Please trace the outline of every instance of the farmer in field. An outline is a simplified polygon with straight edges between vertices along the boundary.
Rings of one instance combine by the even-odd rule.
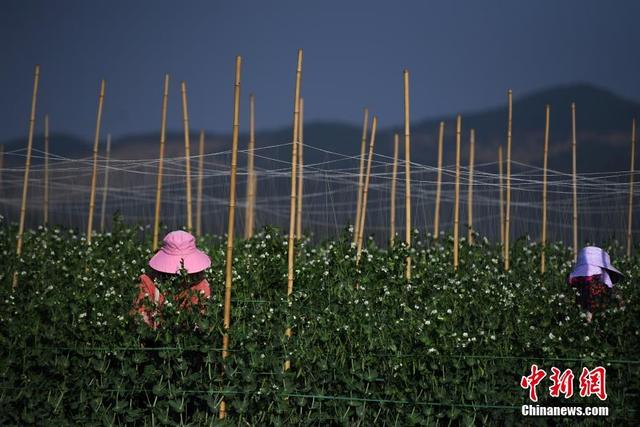
[[[157,328],[160,320],[163,307],[168,304],[167,297],[160,289],[169,290],[170,284],[179,283],[171,299],[181,308],[187,309],[201,304],[202,300],[210,298],[210,287],[204,276],[204,271],[211,266],[210,258],[196,247],[194,236],[184,231],[179,230],[168,233],[165,237],[161,248],[149,261],[150,272],[140,276],[139,291],[132,310],[133,314],[139,313],[146,324],[153,328]]]
[[[581,249],[578,254],[576,263],[572,270],[567,278],[568,285],[576,290],[577,302],[586,312],[587,323],[591,323],[594,313],[605,309],[615,298],[621,306],[623,303],[621,297],[613,288],[614,284],[624,278],[623,274],[618,270],[612,266],[609,254],[600,248],[593,246],[588,246]]]

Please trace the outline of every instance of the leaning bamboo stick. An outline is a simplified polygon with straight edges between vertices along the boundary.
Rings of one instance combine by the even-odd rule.
[[[502,248],[502,254],[504,259],[504,205],[503,172],[503,156],[502,147],[501,143],[498,147],[498,158],[499,180],[499,184],[500,222],[500,241]]]
[[[454,237],[453,256],[454,256],[453,263],[454,270],[457,270],[459,258],[459,200],[460,178],[460,163],[461,129],[461,116],[459,113],[456,118],[456,163],[455,186],[454,219]]]
[[[361,208],[363,185],[363,180],[365,161],[366,144],[368,127],[369,110],[365,107],[364,112],[363,125],[361,142],[360,158],[357,193],[357,202],[355,226],[353,236],[353,240],[354,244],[357,244],[357,239],[359,227],[359,222],[361,215]]]
[[[575,102],[571,104],[572,118],[572,173],[573,195],[573,213],[572,217],[573,227],[573,240],[574,262],[576,262],[578,250],[578,228],[577,222],[578,218],[577,203],[577,189],[576,144],[576,108]]]
[[[631,146],[630,174],[629,191],[628,207],[627,230],[627,256],[631,258],[632,252],[632,218],[633,214],[632,209],[633,202],[634,184],[635,158],[636,130],[637,122],[635,116],[632,121]]]
[[[303,135],[304,119],[304,99],[300,97],[300,108],[299,131],[299,148],[298,152],[299,164],[297,191],[297,202],[296,225],[296,235],[297,239],[302,239],[302,207],[303,185],[303,170],[304,166],[303,159],[303,155],[304,139]]]
[[[49,222],[49,118],[47,113],[44,118],[44,184],[43,207],[43,222],[46,227]]]
[[[403,73],[404,93],[404,131],[405,153],[405,214],[406,224],[405,237],[407,248],[411,248],[411,188],[410,165],[410,113],[409,90],[409,71],[405,69]],[[407,280],[411,280],[411,258],[409,255],[406,260],[406,269],[405,276]]]
[[[390,215],[390,245],[392,248],[394,244],[396,231],[395,232],[396,212],[396,194],[397,168],[399,145],[399,136],[396,132],[394,135],[394,151],[391,188]]]
[[[36,65],[35,68],[33,90],[30,116],[29,121],[28,140],[23,185],[22,198],[20,212],[20,219],[17,240],[16,253],[18,260],[22,251],[23,237],[25,222],[26,206],[28,187],[29,174],[31,161],[31,155],[35,123],[35,119],[38,85],[39,85],[40,69],[39,65]],[[12,285],[14,289],[18,283],[18,278],[17,271],[15,271],[13,276]]]
[[[202,236],[202,207],[203,185],[204,161],[204,153],[205,135],[204,130],[201,130],[199,137],[199,146],[198,169],[197,194],[196,209],[196,236]]]
[[[298,52],[295,87],[294,100],[293,137],[292,152],[291,181],[290,208],[290,217],[288,241],[288,263],[287,286],[287,298],[293,293],[294,275],[294,248],[295,226],[296,200],[297,195],[296,191],[297,165],[297,151],[299,143],[300,100],[300,92],[302,69],[303,52],[300,48]],[[287,357],[283,367],[286,372],[290,367],[290,361]],[[287,337],[291,337],[292,333],[291,328],[288,326],[285,333]]]
[[[192,206],[191,171],[190,144],[190,137],[189,120],[187,100],[187,95],[186,82],[182,80],[181,84],[182,106],[184,135],[185,153],[186,190],[187,214],[187,228],[190,232],[192,229]]]
[[[474,167],[475,145],[475,129],[471,129],[470,134],[469,174],[468,193],[467,205],[468,221],[468,242],[470,245],[474,243],[473,228],[473,177]]]
[[[100,223],[100,229],[101,233],[104,232],[106,219],[105,220],[106,210],[106,204],[109,185],[108,183],[109,177],[110,149],[111,151],[111,134],[108,134],[106,144],[106,153],[105,170],[102,197]]]
[[[545,130],[543,156],[543,174],[542,215],[542,226],[541,249],[541,273],[545,273],[546,269],[546,254],[547,232],[547,178],[548,156],[549,135],[550,121],[550,105],[547,104],[545,108]]]
[[[241,63],[241,57],[237,55],[236,59],[234,93],[233,121],[232,136],[232,150],[228,220],[225,269],[226,274],[225,279],[225,297],[224,308],[222,358],[226,359],[228,355],[229,340],[228,331],[230,327],[231,313],[231,295],[233,275],[233,249],[236,197],[237,152],[238,148],[239,119]],[[222,419],[226,417],[226,405],[223,399],[220,404],[219,418]]]
[[[247,157],[247,167],[248,171],[247,180],[247,198],[245,210],[245,239],[249,239],[253,236],[254,228],[255,179],[254,162],[255,138],[255,99],[253,93],[250,96],[250,131]]]
[[[512,90],[508,89],[508,129],[507,133],[506,178],[506,203],[504,239],[504,267],[505,271],[509,271],[510,239],[510,222],[511,218],[510,214],[511,192],[510,181],[511,183],[511,156],[512,134]]]
[[[437,179],[436,196],[434,218],[434,232],[433,237],[436,241],[439,236],[439,227],[440,207],[441,193],[442,171],[443,148],[444,130],[445,123],[441,120],[439,127],[438,140]]]
[[[366,220],[366,211],[371,170],[374,150],[377,122],[377,118],[374,114],[372,121],[371,135],[369,152],[367,164],[366,175],[363,192],[361,210],[361,217],[359,221],[359,225],[357,247],[356,264],[358,266],[362,251],[364,234],[364,227]]]
[[[167,106],[169,83],[169,75],[165,74],[164,79],[163,90],[160,137],[160,145],[158,167],[156,181],[156,194],[154,220],[154,225],[152,243],[152,250],[156,251],[158,247],[158,238],[160,221],[161,199],[162,188],[163,168],[164,153],[166,138],[166,128]]]
[[[4,144],[0,144],[0,191],[1,193],[2,180],[2,176],[4,161]]]
[[[99,144],[101,122],[105,88],[105,82],[103,79],[101,82],[97,116],[93,150],[93,168],[91,184],[91,188],[89,208],[89,214],[87,226],[87,243],[91,243],[93,228],[93,218],[95,203],[95,197],[97,178],[97,160]]]

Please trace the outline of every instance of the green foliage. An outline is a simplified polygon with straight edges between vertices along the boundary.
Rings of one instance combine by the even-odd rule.
[[[164,425],[206,425],[216,423],[220,399],[226,399],[229,424],[270,425],[343,425],[512,424],[521,422],[520,405],[530,402],[518,383],[533,362],[550,372],[550,367],[572,368],[577,377],[583,367],[606,366],[608,401],[576,396],[567,400],[549,397],[546,379],[537,387],[541,405],[610,406],[609,422],[628,423],[637,416],[640,373],[638,361],[640,352],[638,290],[639,265],[614,244],[608,247],[615,264],[628,278],[618,286],[626,304],[596,315],[592,324],[587,324],[564,280],[570,268],[570,253],[560,245],[548,245],[547,274],[539,275],[540,246],[523,237],[512,248],[512,271],[503,273],[499,248],[478,236],[476,245],[461,244],[459,272],[452,269],[452,239],[416,235],[413,248],[380,249],[369,239],[358,269],[349,232],[319,245],[306,239],[297,243],[294,294],[286,299],[287,241],[277,229],[266,228],[250,240],[237,242],[234,249],[232,317],[229,358],[221,358],[225,240],[206,235],[198,243],[212,258],[212,267],[205,273],[213,291],[204,311],[164,307],[161,327],[154,331],[129,313],[137,291],[137,279],[152,254],[145,229],[117,223],[112,233],[96,235],[91,244],[71,229],[43,228],[26,232],[22,258],[15,258],[15,227],[0,226],[0,325],[0,424],[101,425],[125,424]],[[403,278],[403,261],[410,252],[414,260],[413,280],[408,284]],[[12,271],[19,271],[19,289],[11,291]],[[161,290],[170,298],[176,290],[167,282]],[[595,421],[548,419],[555,424]],[[288,325],[294,332],[290,340],[283,334]],[[291,360],[291,369],[283,373],[284,360]]]

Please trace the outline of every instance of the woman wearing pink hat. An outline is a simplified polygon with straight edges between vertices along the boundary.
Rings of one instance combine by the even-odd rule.
[[[181,290],[175,295],[174,300],[184,308],[200,304],[200,296],[207,300],[210,296],[210,286],[204,278],[204,271],[211,266],[210,258],[196,247],[194,236],[184,231],[179,230],[168,233],[165,237],[161,249],[150,259],[149,264],[151,270],[149,274],[144,274],[140,276],[139,292],[135,300],[133,310],[141,315],[145,323],[154,329],[158,327],[161,310],[165,302],[165,297],[158,288],[157,283],[162,283],[178,276],[183,268],[188,274]]]
[[[586,312],[587,323],[590,323],[595,312],[605,309],[612,298],[615,297],[622,306],[622,299],[613,289],[614,284],[625,276],[611,264],[610,257],[607,252],[598,247],[592,246],[588,246],[581,249],[577,257],[576,263],[567,278],[567,283],[577,291],[577,302]]]

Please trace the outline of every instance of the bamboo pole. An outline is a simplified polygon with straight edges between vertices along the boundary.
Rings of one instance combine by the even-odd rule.
[[[48,114],[45,114],[44,121],[44,184],[43,207],[43,221],[45,228],[48,224],[49,220],[49,119]]]
[[[100,228],[101,234],[105,229],[106,218],[105,220],[106,212],[106,205],[108,189],[109,171],[110,156],[111,144],[111,134],[108,134],[106,144],[106,158],[104,179],[102,195],[101,211]]]
[[[95,194],[97,179],[97,160],[99,144],[100,131],[105,88],[105,82],[103,79],[101,82],[97,116],[93,150],[93,168],[91,184],[91,188],[89,210],[89,214],[87,226],[87,243],[90,244],[93,230],[93,216],[95,204]]]
[[[190,232],[193,229],[192,224],[192,206],[191,171],[190,144],[190,138],[189,121],[187,99],[187,93],[186,82],[182,80],[181,84],[182,106],[183,120],[184,138],[185,152],[186,190],[187,212],[187,228]]]
[[[468,191],[468,204],[467,208],[468,218],[468,242],[470,246],[474,243],[473,228],[473,177],[474,167],[475,145],[475,129],[471,129],[470,134],[469,176]]]
[[[254,153],[255,147],[255,98],[252,93],[250,96],[250,135],[249,137],[247,167],[248,171],[247,184],[247,198],[245,210],[245,239],[250,239],[253,235],[254,229],[255,189]]]
[[[287,297],[289,298],[293,291],[294,277],[294,251],[295,221],[296,205],[297,151],[299,143],[300,100],[300,92],[302,69],[303,52],[300,48],[298,52],[295,87],[294,102],[293,136],[292,153],[291,189],[290,202],[290,217],[288,241],[288,264],[287,287]],[[283,369],[286,371],[290,368],[290,360],[286,358]],[[288,326],[285,333],[287,337],[291,337],[292,333],[291,328]]]
[[[31,159],[31,154],[33,142],[33,136],[34,132],[37,97],[40,73],[40,69],[39,65],[35,65],[33,91],[29,124],[27,150],[23,184],[22,198],[21,202],[19,227],[17,239],[16,254],[17,258],[19,259],[22,252],[23,236],[25,223],[26,205],[28,189],[28,184]],[[16,270],[13,276],[12,285],[14,289],[17,287],[18,281],[18,273]]]
[[[161,199],[162,188],[163,168],[164,153],[166,138],[166,127],[167,107],[169,84],[169,74],[165,74],[164,79],[163,90],[160,137],[160,145],[158,167],[156,185],[156,194],[154,220],[154,225],[152,243],[152,250],[155,251],[158,249],[158,238],[160,221]]]
[[[512,135],[512,90],[508,89],[508,129],[507,133],[506,176],[506,203],[504,239],[504,267],[505,271],[509,271],[510,251],[510,220],[511,186],[510,188],[511,176],[511,157]]]
[[[454,239],[453,254],[454,258],[453,262],[454,270],[457,270],[459,258],[459,200],[460,178],[460,160],[461,138],[461,116],[459,113],[456,118],[456,164],[455,187],[454,225]]]
[[[364,231],[364,227],[366,220],[366,210],[368,197],[368,193],[374,149],[375,140],[377,124],[377,118],[374,114],[372,121],[372,127],[371,132],[369,154],[367,164],[366,175],[362,198],[361,213],[361,217],[358,223],[359,223],[357,247],[356,264],[358,266],[362,251]]]
[[[434,239],[437,240],[439,236],[439,226],[440,210],[441,192],[442,170],[443,150],[444,128],[445,124],[444,121],[441,121],[439,127],[438,140],[437,179],[436,196],[434,218]]]
[[[403,73],[404,93],[404,127],[405,157],[405,214],[406,224],[405,236],[407,248],[411,248],[411,188],[410,165],[410,114],[409,91],[409,71],[405,69]],[[407,280],[411,280],[411,258],[409,255],[406,260],[406,270],[405,275]]]
[[[502,248],[502,254],[504,259],[504,205],[503,172],[503,156],[502,147],[501,143],[498,147],[498,158],[499,180],[499,185],[500,219],[500,241]]]
[[[233,275],[232,265],[233,261],[233,249],[236,197],[236,184],[239,118],[241,71],[241,56],[237,56],[235,70],[234,97],[232,139],[232,150],[228,220],[225,269],[226,274],[225,279],[225,292],[223,334],[222,356],[223,360],[227,358],[228,354],[229,340],[228,331],[230,327],[231,315],[231,295]],[[219,419],[223,419],[226,415],[226,405],[224,399],[220,403]]]
[[[203,185],[204,161],[204,153],[205,135],[204,130],[201,130],[199,136],[199,146],[198,169],[197,194],[196,209],[196,235],[201,237],[202,233],[202,207]]]
[[[302,207],[303,185],[303,170],[304,166],[303,159],[303,154],[304,140],[303,136],[304,118],[304,99],[300,97],[300,108],[299,131],[299,149],[298,151],[299,165],[297,191],[297,203],[296,226],[296,233],[297,239],[302,239]]]
[[[573,240],[574,262],[576,262],[578,250],[578,230],[577,221],[578,217],[577,204],[577,189],[576,144],[576,109],[575,102],[571,103],[572,121],[572,173],[573,195],[573,214],[572,218],[573,226]]]
[[[359,222],[361,215],[361,207],[363,186],[366,145],[368,126],[369,111],[365,107],[364,112],[363,125],[361,143],[360,157],[358,181],[358,187],[356,216],[355,227],[353,235],[353,240],[354,244],[357,244],[357,239],[359,227]]]
[[[394,135],[394,156],[393,161],[392,180],[391,185],[390,218],[390,246],[393,247],[395,239],[396,206],[396,184],[397,178],[399,143],[399,136],[396,132]]]
[[[548,157],[549,134],[550,124],[550,106],[548,103],[545,108],[545,130],[543,156],[543,174],[542,215],[542,227],[541,250],[541,273],[545,273],[546,269],[546,254],[547,232],[547,179]]]
[[[632,121],[631,146],[630,176],[629,189],[628,209],[627,228],[627,256],[631,258],[632,252],[632,219],[633,213],[632,208],[633,204],[634,182],[635,160],[636,131],[637,121],[635,116]]]
[[[0,193],[2,189],[1,187],[2,185],[2,176],[4,161],[4,144],[0,144]]]

